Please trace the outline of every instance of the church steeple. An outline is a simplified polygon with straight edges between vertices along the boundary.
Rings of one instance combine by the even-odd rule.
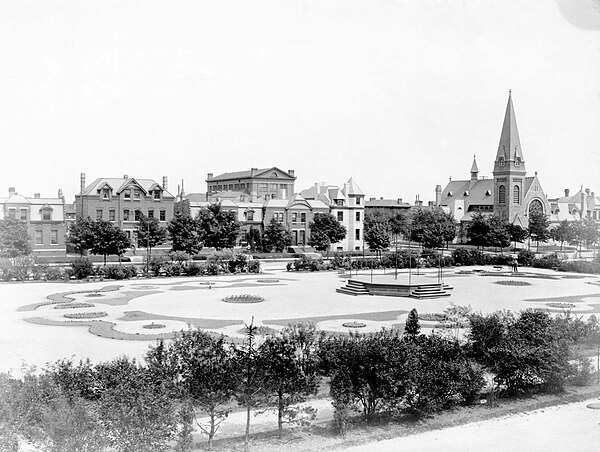
[[[502,174],[508,172],[520,172],[525,173],[525,169],[524,162],[513,104],[512,101],[511,91],[509,89],[509,96],[504,119],[501,135],[495,162],[493,174]]]
[[[478,178],[478,169],[476,161],[476,155],[474,154],[472,166],[470,171],[471,175],[471,180],[477,180]]]

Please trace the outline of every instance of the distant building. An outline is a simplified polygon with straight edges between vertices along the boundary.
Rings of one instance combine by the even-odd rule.
[[[270,199],[286,199],[294,193],[294,184],[296,179],[294,170],[283,171],[276,167],[259,169],[254,167],[247,171],[224,173],[214,177],[212,173],[208,173],[206,181],[207,185],[207,197],[210,201],[217,193],[226,192],[235,192],[249,196],[251,201],[265,200]]]
[[[475,156],[470,170],[471,176],[469,180],[451,180],[443,190],[439,184],[436,188],[436,206],[441,206],[454,215],[455,219],[460,222],[463,229],[475,213],[494,215],[524,227],[528,227],[528,214],[533,210],[538,210],[550,217],[551,207],[543,191],[536,172],[533,177],[526,177],[525,162],[521,146],[511,95],[510,92],[494,166],[492,178],[480,178]]]
[[[65,203],[63,193],[59,189],[57,197],[42,197],[38,192],[32,197],[27,197],[17,194],[14,187],[10,187],[8,197],[0,197],[0,219],[9,218],[14,218],[24,221],[27,225],[28,233],[30,237],[33,255],[41,256],[61,255],[65,253],[65,236],[66,232],[65,213]]]
[[[329,207],[330,212],[340,223],[346,227],[347,233],[346,238],[342,241],[331,245],[332,251],[355,251],[362,250],[364,245],[364,237],[365,195],[351,177],[342,188],[332,185],[328,185],[316,183],[311,188],[301,191],[300,194],[305,200],[317,200],[322,202]]]
[[[137,179],[125,175],[121,178],[98,178],[86,186],[86,174],[82,172],[80,182],[80,193],[75,196],[75,206],[77,218],[89,218],[93,220],[104,220],[109,221],[120,227],[135,243],[137,239],[136,235],[136,224],[142,214],[149,218],[157,218],[162,226],[166,227],[168,223],[173,217],[175,197],[167,189],[168,178],[163,176],[162,185],[151,179]]]
[[[550,219],[551,223],[559,223],[565,220],[570,221],[578,221],[586,218],[590,218],[594,220],[600,220],[600,197],[596,197],[595,192],[590,192],[590,188],[583,189],[582,185],[579,191],[572,195],[569,189],[565,189],[564,196],[556,198],[549,199],[551,207],[551,214]]]
[[[375,212],[379,212],[384,213],[390,216],[394,215],[400,212],[408,213],[411,208],[411,204],[404,202],[401,198],[395,199],[385,199],[382,197],[378,199],[371,198],[365,202],[365,215],[371,214]]]

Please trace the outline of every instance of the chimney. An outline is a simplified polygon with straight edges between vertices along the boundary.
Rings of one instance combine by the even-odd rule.
[[[288,172],[289,175],[293,177],[295,177],[295,170],[293,169],[289,169]]]
[[[380,200],[383,200],[385,198],[381,197],[380,196]]]
[[[162,187],[165,192],[168,188],[168,178],[167,176],[163,176],[162,179]]]
[[[207,181],[209,181],[213,179],[213,173],[207,173]]]
[[[585,191],[586,195],[588,195],[589,197],[590,193],[590,188],[586,188]]]
[[[376,198],[375,197],[371,197],[370,196],[369,201],[375,201]]]
[[[430,207],[434,207],[434,201],[428,201],[428,206]]]
[[[402,204],[402,198],[398,198],[397,200],[397,204]]]
[[[62,189],[58,189],[58,198],[62,199],[64,203],[64,196],[63,191]]]
[[[349,185],[348,183],[344,183],[344,188],[343,190],[345,195],[347,196],[349,191]]]
[[[34,199],[40,199],[40,193],[34,193]]]
[[[9,197],[15,195],[15,188],[13,187],[9,187]]]
[[[566,188],[568,189],[564,189],[564,195],[565,197],[569,197],[570,189]]]
[[[258,169],[256,168],[251,168],[250,175],[250,177],[254,177]]]
[[[130,177],[126,174],[124,174],[123,177],[123,179],[127,179]]]
[[[86,174],[85,173],[81,173],[80,176],[80,194],[83,194],[84,190],[85,192],[85,188]]]
[[[436,185],[435,190],[435,206],[438,207],[439,207],[441,203],[441,199],[442,189],[441,185]]]

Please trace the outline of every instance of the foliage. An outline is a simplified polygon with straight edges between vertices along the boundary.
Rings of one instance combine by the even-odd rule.
[[[148,218],[141,214],[136,226],[138,246],[146,247],[148,251],[147,260],[147,265],[149,265],[151,257],[151,249],[166,242],[167,236],[167,229],[161,226],[159,220],[156,218]]]
[[[313,216],[313,221],[309,223],[310,235],[308,242],[309,245],[320,251],[328,251],[332,243],[333,244],[342,241],[346,236],[347,231],[345,227],[337,221],[337,220],[333,215],[326,213],[318,213]]]
[[[543,211],[539,210],[532,210],[529,215],[528,228],[529,235],[539,246],[539,242],[547,242],[551,236],[549,230],[549,221],[546,215]]]
[[[175,252],[179,251],[192,255],[196,254],[203,248],[203,238],[200,232],[198,221],[189,216],[181,214],[178,211],[168,224],[167,228],[172,245],[172,251]]]
[[[561,252],[563,248],[564,242],[571,243],[575,238],[575,232],[572,226],[569,221],[565,219],[557,226],[549,230],[549,232],[552,239],[560,243]]]
[[[137,271],[134,266],[126,265],[110,265],[102,268],[102,273],[104,277],[110,279],[119,280],[128,279],[137,276]]]
[[[263,250],[263,239],[259,229],[255,228],[252,225],[248,230],[246,234],[246,238],[250,251],[254,252]]]
[[[281,252],[287,248],[292,242],[290,233],[283,225],[274,218],[273,217],[265,228],[262,240],[263,250],[269,252],[274,249],[277,252]]]
[[[476,213],[473,217],[467,228],[467,236],[470,244],[479,247],[484,247],[488,246],[502,248],[510,246],[511,240],[520,241],[524,240],[525,231],[520,226],[512,224],[505,220],[501,220],[498,216],[484,215],[481,213]]]
[[[87,258],[81,257],[71,262],[69,272],[68,272],[70,276],[73,276],[77,279],[84,279],[94,274],[94,268],[92,262]]]
[[[391,240],[390,238],[391,230],[389,217],[384,215],[378,214],[377,213],[365,215],[364,228],[364,239],[369,248],[369,250],[377,252],[379,254],[389,248]]]
[[[408,314],[406,322],[404,331],[406,335],[413,338],[417,336],[420,332],[419,316],[415,307]]]
[[[0,257],[13,258],[30,254],[31,252],[30,238],[27,231],[27,224],[23,221],[10,217],[0,220]]]
[[[517,259],[519,264],[523,266],[530,266],[532,265],[535,258],[535,253],[532,252],[528,250],[523,249],[519,251]]]
[[[110,221],[98,220],[90,222],[91,233],[93,237],[93,241],[90,247],[90,253],[97,255],[102,255],[104,259],[104,264],[106,267],[106,259],[108,255],[113,255],[122,256],[127,248],[131,247],[131,241],[123,231],[117,226],[113,225]]]
[[[233,248],[240,229],[240,224],[237,220],[234,212],[223,209],[220,203],[214,203],[202,208],[199,213],[197,219],[199,232],[204,241],[205,246],[213,247],[218,251],[227,248]]]
[[[70,224],[66,236],[66,246],[72,248],[82,256],[88,250],[92,247],[94,239],[92,231],[92,220],[88,218],[77,218],[75,222]]]
[[[412,214],[410,226],[410,239],[419,243],[425,248],[433,249],[442,247],[444,243],[452,241],[456,236],[456,223],[452,215],[447,214],[440,210],[423,210],[419,209]]]

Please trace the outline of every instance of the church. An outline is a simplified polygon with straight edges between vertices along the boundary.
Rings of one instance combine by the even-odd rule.
[[[494,165],[492,178],[479,177],[478,165],[474,156],[468,180],[451,180],[443,190],[440,185],[436,186],[436,205],[453,214],[455,219],[460,222],[461,235],[475,213],[494,215],[526,228],[528,224],[528,214],[535,209],[550,215],[551,208],[537,175],[527,177],[524,157],[520,141],[511,93],[510,91]]]

